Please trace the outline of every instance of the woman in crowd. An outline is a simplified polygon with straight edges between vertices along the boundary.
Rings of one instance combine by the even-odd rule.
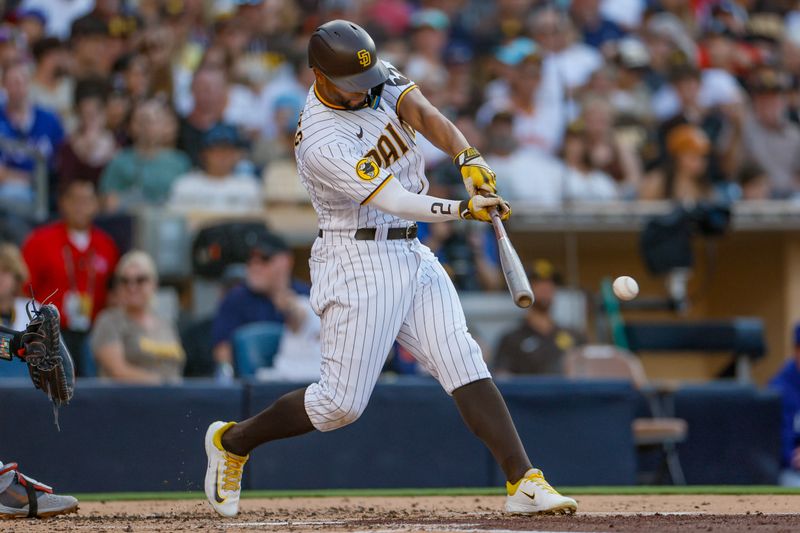
[[[643,180],[640,196],[641,200],[675,200],[682,203],[694,203],[709,198],[711,191],[711,185],[707,176],[708,156],[710,149],[710,142],[703,130],[690,124],[683,124],[673,128],[668,135],[666,142],[668,156],[663,167],[655,169]]]
[[[102,175],[100,189],[104,196],[104,206],[107,211],[129,210],[146,205],[160,205],[166,201],[173,183],[178,177],[189,170],[191,164],[187,155],[173,148],[176,134],[176,120],[170,108],[157,99],[151,99],[138,104],[133,112],[131,123],[131,132],[134,143],[132,147],[120,151],[108,165]]]
[[[156,315],[152,306],[158,282],[155,265],[150,256],[141,251],[130,251],[121,258],[115,272],[116,296],[117,306],[103,311],[98,317],[90,339],[92,352],[97,363],[100,376],[131,383],[154,384],[180,381],[185,360],[185,356],[175,325]]]

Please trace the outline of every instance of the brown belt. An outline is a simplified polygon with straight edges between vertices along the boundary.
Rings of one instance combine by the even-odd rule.
[[[417,236],[418,226],[416,224],[403,228],[389,228],[386,235],[386,240],[409,239],[415,239]],[[377,229],[375,228],[360,228],[355,231],[354,235],[354,239],[359,240],[375,240]],[[323,237],[323,230],[320,229],[318,233],[318,237]]]

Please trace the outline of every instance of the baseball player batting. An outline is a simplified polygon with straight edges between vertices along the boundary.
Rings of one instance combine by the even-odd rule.
[[[462,133],[428,102],[416,85],[390,64],[377,58],[375,43],[365,30],[349,21],[335,20],[318,27],[309,40],[308,56],[316,78],[300,116],[295,141],[297,168],[318,216],[320,230],[310,252],[311,304],[321,319],[322,364],[320,381],[285,395],[256,416],[240,422],[213,422],[204,437],[208,461],[204,490],[211,505],[219,514],[230,518],[238,513],[243,467],[253,449],[264,443],[313,431],[332,431],[354,422],[363,413],[394,340],[409,350],[454,400],[467,426],[490,450],[508,480],[505,510],[514,513],[575,513],[576,501],[560,495],[530,463],[503,399],[492,380],[477,343],[469,334],[456,290],[432,252],[417,239],[415,221],[436,222],[461,219],[491,222],[490,210],[497,209],[504,220],[510,215],[510,206],[496,194],[495,175],[475,148],[470,147]],[[428,196],[423,156],[415,140],[417,131],[451,156],[462,174],[470,199],[461,201]]]

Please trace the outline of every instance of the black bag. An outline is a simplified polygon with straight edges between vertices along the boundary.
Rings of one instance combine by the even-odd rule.
[[[230,222],[207,227],[199,231],[194,240],[192,248],[192,258],[193,270],[196,275],[212,278],[218,278],[222,276],[227,266],[236,263],[245,263],[249,257],[251,249],[257,242],[270,234],[264,222]]]
[[[691,243],[693,224],[690,214],[681,207],[669,214],[651,219],[645,226],[640,238],[641,251],[645,263],[649,271],[654,274],[664,274],[676,268],[691,268],[693,264],[693,253]]]
[[[727,231],[730,225],[731,217],[731,210],[729,205],[719,203],[701,202],[695,208],[692,215],[698,230],[702,236],[713,237],[724,235]]]

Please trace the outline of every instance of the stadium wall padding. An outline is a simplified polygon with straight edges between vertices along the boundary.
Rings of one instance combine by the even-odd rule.
[[[90,379],[79,379],[72,402],[59,410],[60,432],[54,425],[51,405],[43,394],[24,381],[8,386],[8,382],[0,382],[0,461],[17,462],[24,473],[61,491],[88,492],[123,491],[202,490],[206,459],[203,444],[203,437],[209,421],[235,419],[243,415],[244,390],[240,385],[224,387],[209,382],[157,387],[130,386],[106,383]]]
[[[0,380],[0,460],[19,462],[23,472],[64,492],[165,491],[202,490],[206,462],[202,438],[210,420],[235,420],[259,411],[297,384],[248,383],[224,386],[208,381],[191,381],[181,385],[158,387],[123,386],[89,379],[80,380],[72,403],[59,411],[60,431],[56,430],[49,401],[25,380]],[[464,426],[453,402],[433,379],[406,378],[378,384],[364,416],[348,428],[270,443],[254,452],[245,472],[245,489],[501,486],[503,480],[490,455]],[[634,484],[636,457],[629,426],[638,400],[628,384],[619,382],[572,382],[555,378],[498,381],[534,464],[542,467],[551,482],[560,486]],[[688,418],[690,438],[679,450],[689,483],[773,483],[779,467],[780,400],[776,395],[749,387],[706,385],[682,389],[676,397],[677,414]]]
[[[688,424],[688,440],[679,446],[679,453],[688,484],[773,484],[777,481],[780,469],[781,443],[780,438],[781,416],[780,396],[775,390],[759,390],[750,386],[731,383],[712,383],[700,385],[685,386],[678,391],[674,398],[676,416],[686,419]]]
[[[498,383],[532,462],[546,473],[549,482],[557,486],[631,485],[636,483],[636,455],[631,427],[636,403],[636,394],[627,382],[603,381],[568,381],[558,378],[518,378],[513,380]],[[502,484],[505,480],[499,467],[493,466],[494,484]]]

